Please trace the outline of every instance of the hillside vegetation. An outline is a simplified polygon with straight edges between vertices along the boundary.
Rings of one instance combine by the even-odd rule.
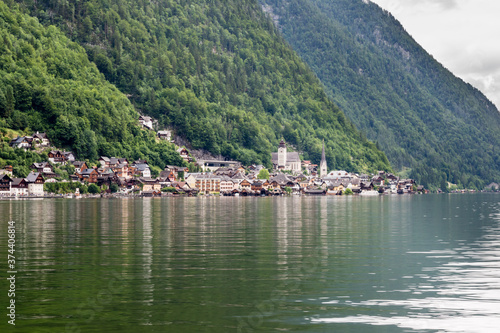
[[[409,175],[421,183],[445,187],[446,181],[464,186],[481,188],[486,184],[500,179],[500,114],[495,106],[478,90],[456,77],[435,60],[413,40],[394,17],[374,4],[359,0],[262,0],[265,9],[273,15],[274,20],[286,39],[315,72],[327,89],[327,92],[359,129],[365,133],[369,139],[376,141],[387,155],[394,169],[410,171]]]
[[[5,1],[12,7],[17,1],[22,11],[36,17],[44,26],[55,25],[74,41],[80,44],[105,78],[128,96],[136,110],[158,118],[160,127],[172,127],[196,149],[203,148],[214,154],[241,161],[245,164],[260,163],[270,166],[270,153],[276,149],[279,140],[283,137],[298,150],[304,152],[304,158],[319,162],[321,154],[321,141],[325,138],[327,159],[331,169],[338,168],[356,171],[390,170],[386,156],[362,135],[328,97],[318,79],[279,35],[271,21],[266,18],[256,0],[173,1],[87,0],[14,1]],[[118,141],[123,133],[114,133],[113,128],[118,127],[108,102],[131,116],[134,108],[121,95],[105,94],[107,98],[98,100],[93,103],[103,103],[103,114],[109,115],[110,127],[92,123],[93,119],[102,115],[89,115],[88,127],[78,123],[72,126],[96,131],[105,130]],[[61,79],[67,79],[66,70],[74,76],[100,76],[91,69],[83,70],[77,61],[86,61],[81,53],[78,58],[72,59],[59,69]],[[44,111],[33,115],[48,123],[44,118],[48,112]],[[64,52],[56,51],[55,59],[67,58]],[[116,120],[130,127],[126,121],[133,116]],[[77,97],[89,101],[90,97],[80,93]],[[51,27],[46,30],[56,33],[57,29]],[[54,120],[64,116],[58,114]]]
[[[89,61],[84,49],[70,40],[57,28],[53,26],[45,28],[36,19],[8,8],[4,2],[0,3],[0,126],[4,128],[2,132],[7,134],[6,128],[20,130],[30,136],[34,130],[47,132],[54,146],[71,148],[82,159],[97,160],[98,155],[121,156],[133,159],[144,158],[148,159],[152,165],[163,167],[166,163],[183,163],[172,144],[156,143],[154,134],[139,129],[137,121],[138,114],[127,98],[114,86],[108,82],[93,63]],[[40,160],[35,154],[21,154],[8,147],[8,142],[3,142],[0,157],[4,164],[23,165],[18,156],[31,156],[25,160],[29,162]]]

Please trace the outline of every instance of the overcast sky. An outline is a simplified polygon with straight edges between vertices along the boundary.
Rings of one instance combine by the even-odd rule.
[[[409,34],[437,60],[456,75],[480,90],[500,109],[500,0],[370,0],[392,13],[395,18],[399,20]]]

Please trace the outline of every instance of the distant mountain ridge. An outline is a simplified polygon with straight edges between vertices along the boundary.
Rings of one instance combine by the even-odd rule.
[[[264,10],[269,13],[286,39],[315,72],[327,89],[328,93],[354,123],[369,139],[377,141],[395,168],[399,170],[411,169],[408,175],[427,185],[445,186],[447,181],[469,187],[481,188],[486,184],[500,179],[500,114],[497,109],[480,91],[456,77],[435,60],[411,38],[398,21],[389,13],[372,2],[359,0],[261,0]]]
[[[107,80],[128,97],[136,111],[156,118],[160,127],[168,127],[190,142],[193,149],[205,149],[213,154],[240,161],[245,164],[261,163],[271,167],[271,152],[276,150],[281,137],[304,154],[304,158],[319,164],[323,138],[329,167],[362,172],[392,169],[386,156],[359,132],[325,93],[321,83],[278,33],[274,26],[264,15],[257,0],[160,0],[156,1],[108,0],[51,0],[25,1],[4,0],[12,9],[17,3],[21,12],[36,17],[43,26],[55,25],[86,50],[87,55]],[[26,110],[37,114],[41,110]]]

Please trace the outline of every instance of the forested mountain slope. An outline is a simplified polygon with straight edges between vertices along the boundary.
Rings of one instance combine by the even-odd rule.
[[[494,105],[478,90],[456,77],[435,60],[410,37],[394,17],[371,2],[359,0],[262,0],[263,8],[269,12],[286,39],[309,65],[327,88],[327,92],[353,122],[370,139],[378,142],[394,167],[399,170],[411,168],[410,176],[427,185],[432,184],[443,186],[448,181],[468,187],[481,187],[489,182],[500,180],[500,114]]]
[[[257,0],[208,0],[204,1],[178,0],[139,1],[133,0],[58,0],[18,1],[8,0],[9,7],[18,2],[21,10],[38,18],[43,25],[56,25],[72,39],[84,47],[90,60],[94,62],[107,79],[130,98],[136,109],[159,119],[160,125],[173,127],[178,135],[184,136],[196,148],[201,148],[246,163],[263,163],[270,166],[270,152],[275,150],[282,136],[304,154],[304,158],[319,162],[321,154],[321,141],[325,138],[327,159],[330,167],[356,171],[391,169],[385,155],[363,136],[330,100],[316,76],[284,41],[262,11]]]
[[[10,9],[0,0],[0,128],[9,128],[26,131],[30,136],[34,130],[46,132],[55,146],[71,148],[82,159],[98,160],[99,154],[111,156],[120,156],[133,159],[146,158],[153,165],[162,167],[167,163],[183,163],[172,144],[156,143],[154,134],[140,130],[137,120],[138,115],[130,101],[114,86],[108,82],[93,63],[89,61],[84,49],[67,38],[60,30],[53,26],[45,28],[34,18]],[[1,148],[0,160],[15,160],[16,156],[5,141]]]

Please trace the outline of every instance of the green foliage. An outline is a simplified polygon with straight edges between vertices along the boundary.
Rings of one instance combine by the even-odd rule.
[[[162,192],[175,193],[177,193],[177,191],[175,187],[165,187],[161,189]]]
[[[205,149],[212,153],[240,161],[246,165],[254,163],[271,167],[270,154],[283,136],[310,160],[318,164],[321,157],[321,141],[325,140],[328,164],[333,168],[360,171],[390,170],[389,162],[383,153],[356,130],[352,124],[327,96],[315,75],[289,47],[262,11],[257,0],[181,0],[136,1],[128,0],[90,0],[14,1],[22,4],[23,10],[38,18],[43,25],[54,24],[85,48],[88,56],[96,65],[86,65],[84,56],[61,49],[53,53],[58,56],[50,64],[51,73],[60,80],[70,80],[83,74],[94,75],[97,67],[103,75],[92,76],[93,82],[101,80],[103,76],[129,97],[137,108],[159,120],[159,127],[172,127],[196,149]],[[56,103],[52,94],[41,93],[40,99],[51,112],[43,113],[56,122],[56,136],[62,144],[74,145],[77,153],[91,159],[100,154],[117,155],[134,154],[129,145],[120,142],[131,140],[138,146],[131,136],[137,134],[129,120],[134,108],[122,95],[116,95],[110,105],[120,104],[114,108],[105,103],[115,94],[112,86],[103,85],[103,89],[90,90],[96,95],[107,89],[108,93],[96,100],[103,111],[89,114],[86,108],[73,105],[82,115],[68,120],[67,109],[61,110],[61,103]],[[79,103],[89,104],[88,85],[79,88],[64,92],[79,99]],[[73,50],[80,49],[63,39],[55,28],[47,28]],[[101,145],[101,137],[118,139],[113,144]],[[29,120],[22,114],[14,120],[21,124]],[[27,99],[15,103],[27,108]],[[28,87],[41,89],[26,81]],[[59,62],[60,58],[72,59],[67,62]],[[33,47],[34,56],[41,49]],[[116,131],[115,127],[129,129]],[[95,139],[87,129],[95,133]]]
[[[111,193],[115,193],[118,192],[119,188],[117,184],[115,183],[111,183],[110,188]]]
[[[18,177],[23,178],[27,176],[31,171],[30,167],[33,163],[37,163],[42,162],[47,160],[47,154],[41,154],[31,151],[25,151],[22,149],[16,149],[9,147],[7,142],[0,142],[0,168],[3,168],[8,165],[12,165],[13,169],[14,177]]]
[[[257,177],[259,179],[265,179],[269,180],[270,176],[269,171],[266,169],[261,169],[258,174]]]
[[[393,167],[399,170],[412,169],[410,176],[426,186],[440,186],[448,181],[472,188],[481,188],[486,184],[500,179],[500,114],[495,106],[475,88],[456,77],[436,61],[412,39],[394,17],[374,4],[358,0],[259,0],[270,6],[286,39],[315,72],[325,86],[328,93],[358,128],[378,144],[387,155]]]
[[[346,188],[343,193],[345,195],[353,195],[353,191],[349,188]]]
[[[91,194],[97,194],[101,192],[101,189],[95,184],[90,184],[88,187],[88,192]]]
[[[78,182],[58,182],[56,183],[45,183],[44,186],[44,191],[51,193],[63,194],[74,193],[78,187],[82,194],[88,193],[87,186],[82,184]]]
[[[287,187],[284,188],[285,193],[289,195],[291,194],[293,190],[292,189],[292,188],[287,186]]]
[[[53,26],[45,28],[35,19],[19,12],[16,5],[9,1],[11,9],[4,2],[0,2],[0,117],[6,127],[16,130],[38,130],[46,133],[53,144],[59,147],[66,147],[75,152],[78,158],[96,161],[99,155],[118,156],[133,159],[147,159],[152,164],[162,168],[167,164],[185,165],[176,152],[174,146],[164,142],[156,143],[154,133],[140,130],[137,121],[138,115],[131,102],[113,85],[107,82],[94,63],[90,62],[84,49],[68,39],[59,29]]]

